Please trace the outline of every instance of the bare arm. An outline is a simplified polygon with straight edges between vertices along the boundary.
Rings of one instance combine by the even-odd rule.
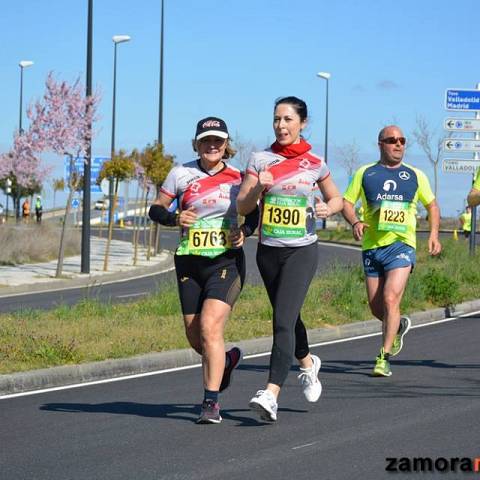
[[[326,209],[325,216],[321,216],[317,215],[321,218],[325,218],[329,216],[333,215],[343,210],[343,200],[341,195],[330,174],[329,176],[322,181],[317,182],[323,197],[326,202]]]
[[[163,206],[163,207],[168,209],[173,201],[173,199],[165,194],[165,193],[160,192],[158,196],[154,201],[153,204]]]
[[[273,177],[267,167],[259,173],[258,177],[249,173],[247,173],[244,179],[239,193],[237,197],[237,210],[239,214],[245,216],[254,210],[263,191],[267,190],[273,186]]]
[[[478,190],[474,188],[472,188],[468,195],[467,200],[469,206],[472,207],[476,206],[480,204],[480,190]]]
[[[343,199],[343,210],[342,212],[344,217],[347,221],[352,227],[352,232],[354,237],[357,241],[362,239],[364,231],[369,225],[359,220],[355,212],[355,208],[353,204],[347,200]]]
[[[428,241],[429,254],[433,255],[438,255],[441,251],[442,247],[439,238],[440,214],[440,210],[438,204],[436,200],[427,205],[426,208],[428,212],[429,223],[430,227],[430,235]]]

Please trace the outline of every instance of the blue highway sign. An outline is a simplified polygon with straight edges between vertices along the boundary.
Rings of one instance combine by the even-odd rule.
[[[445,99],[445,109],[453,111],[480,111],[480,90],[451,89],[447,89]]]
[[[104,161],[109,159],[109,157],[92,157],[91,172],[91,193],[101,193],[101,187],[96,183],[101,169]],[[84,167],[84,157],[77,157],[74,161],[73,168],[81,175],[83,175]],[[65,157],[64,162],[64,177],[67,185],[69,177],[70,171],[70,161],[69,157]]]

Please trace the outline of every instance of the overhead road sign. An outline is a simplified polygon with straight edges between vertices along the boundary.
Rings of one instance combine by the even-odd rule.
[[[451,89],[447,89],[445,99],[445,109],[453,111],[480,111],[480,90]]]
[[[476,132],[480,132],[480,119],[471,119],[450,117],[445,119],[444,124],[444,130],[454,131],[469,132],[475,133]]]
[[[442,171],[446,173],[455,173],[474,174],[480,167],[480,161],[460,159],[444,159],[442,165]]]
[[[448,151],[465,152],[480,152],[480,140],[475,140],[453,139],[448,139],[443,142],[444,149]]]
[[[97,180],[101,169],[103,165],[104,161],[109,160],[109,157],[92,157],[91,168],[91,193],[101,193],[101,189],[99,185],[97,185]],[[75,171],[82,175],[84,170],[84,157],[78,157],[74,159],[74,163],[73,167]],[[68,184],[68,182],[70,171],[70,158],[65,156],[64,163],[64,175],[65,183]]]

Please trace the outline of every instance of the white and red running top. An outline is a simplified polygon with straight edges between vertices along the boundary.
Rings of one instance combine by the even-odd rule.
[[[193,206],[198,219],[194,225],[188,228],[182,226],[180,242],[176,252],[177,255],[199,255],[211,257],[215,257],[232,248],[228,239],[229,229],[238,227],[236,200],[242,180],[242,173],[233,166],[225,164],[224,168],[213,173],[202,168],[199,160],[194,160],[183,165],[175,166],[169,173],[161,188],[161,192],[173,199],[177,197],[180,210],[186,210]]]
[[[271,149],[251,154],[246,173],[258,177],[260,172],[266,169],[273,175],[274,185],[263,193],[260,199],[260,214],[259,241],[263,244],[271,246],[284,246],[297,247],[311,244],[317,240],[316,229],[316,220],[314,212],[315,196],[319,197],[317,183],[327,178],[330,174],[328,167],[322,158],[308,151],[290,158],[285,157]]]

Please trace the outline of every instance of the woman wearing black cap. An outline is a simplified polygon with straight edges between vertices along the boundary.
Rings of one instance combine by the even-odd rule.
[[[224,121],[215,117],[208,117],[198,121],[193,147],[199,158],[185,164],[174,167],[169,173],[149,213],[151,219],[164,225],[181,227],[181,238],[175,254],[176,274],[187,339],[194,350],[202,356],[204,391],[204,398],[197,423],[221,423],[218,394],[229,386],[232,371],[241,361],[242,353],[236,346],[225,353],[223,330],[232,308],[241,291],[245,276],[245,261],[242,247],[245,237],[252,234],[258,224],[258,208],[246,217],[245,223],[239,227],[237,221],[236,199],[242,179],[240,171],[224,162],[236,153],[231,146],[227,127]],[[179,216],[167,211],[174,198],[178,199],[180,211]]]

